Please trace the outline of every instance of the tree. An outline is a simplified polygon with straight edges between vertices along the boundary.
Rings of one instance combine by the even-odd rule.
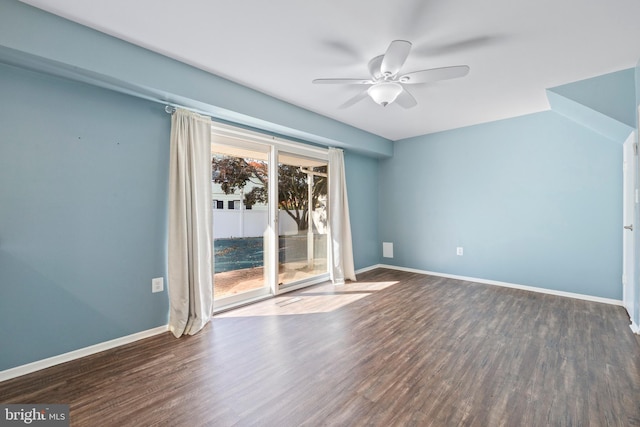
[[[252,160],[248,161],[242,158],[225,156],[212,158],[212,181],[220,185],[225,194],[231,194],[239,190],[243,190],[250,182],[256,185],[248,192],[244,194],[244,202],[247,207],[251,207],[256,203],[266,203],[268,199],[267,189],[268,185],[268,171],[266,162]],[[299,231],[308,230],[308,214],[309,208],[308,197],[307,174],[294,165],[278,164],[278,208],[283,210],[296,222]],[[320,197],[327,194],[327,178],[322,176],[313,176],[314,181],[312,197],[312,207],[317,208],[320,204]],[[327,173],[327,166],[312,168],[316,172]]]

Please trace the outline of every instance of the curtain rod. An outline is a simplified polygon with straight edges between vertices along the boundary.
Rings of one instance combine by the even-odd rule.
[[[271,135],[267,131],[260,129],[247,129],[238,124],[229,122],[226,123],[220,122],[206,113],[199,112],[189,108],[181,106],[178,107],[166,104],[164,109],[167,114],[172,114],[179,108],[194,112],[198,114],[203,114],[211,120],[213,131],[216,127],[220,130],[226,131],[235,134],[240,134],[243,136],[253,135],[259,139],[266,139],[270,142],[277,141],[282,144],[302,144],[306,146],[306,150],[318,151],[322,155],[326,155],[327,149],[330,147],[324,146],[317,147],[313,145],[308,145],[311,141],[294,141],[287,138],[286,135],[279,136]]]
[[[206,120],[211,121],[213,120],[212,116],[208,113],[203,112],[188,108],[180,106],[165,105],[164,109],[166,113],[171,114],[171,115],[177,111],[177,109],[181,109],[195,114]]]

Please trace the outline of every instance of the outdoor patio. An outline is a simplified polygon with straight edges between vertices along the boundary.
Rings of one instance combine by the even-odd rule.
[[[227,271],[214,274],[214,298],[217,299],[237,294],[254,289],[261,288],[264,284],[264,267],[253,267],[250,268]],[[308,266],[306,261],[293,262],[280,264],[280,271],[278,283],[290,283],[327,272],[326,259],[321,260],[316,260],[312,269]]]

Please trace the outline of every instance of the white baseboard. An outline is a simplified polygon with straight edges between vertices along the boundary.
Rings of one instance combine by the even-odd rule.
[[[505,282],[455,275],[428,271],[383,264],[378,264],[372,268],[384,268],[435,276],[455,279],[459,280],[498,286],[523,290],[571,298],[614,305],[623,306],[622,300],[618,300],[594,296],[554,290]]]
[[[636,334],[640,334],[640,328],[636,323],[632,321],[632,324],[631,322],[630,327],[633,333]]]
[[[379,264],[375,265],[374,265],[360,269],[355,271],[356,274],[358,274],[373,270],[377,268],[381,268],[383,266]]]
[[[168,325],[159,327],[108,341],[62,354],[27,364],[8,369],[0,372],[0,382],[4,381],[67,362],[110,349],[137,341],[146,338],[163,333],[168,331]]]

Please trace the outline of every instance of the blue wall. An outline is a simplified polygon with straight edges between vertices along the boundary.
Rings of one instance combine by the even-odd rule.
[[[167,293],[151,294],[151,277],[165,277],[169,134],[169,118],[160,105],[97,88],[7,66],[0,64],[0,92],[5,102],[0,103],[0,260],[0,370],[23,364],[166,324],[168,309]]]
[[[549,89],[551,91],[573,100],[631,127],[635,127],[636,120],[634,111],[635,95],[633,88],[635,84],[634,68],[623,70],[567,84]]]
[[[166,277],[166,233],[170,116],[164,112],[162,105],[80,83],[0,64],[0,93],[12,102],[0,103],[0,277],[0,370],[6,369],[167,324],[168,303],[166,292],[151,294],[151,277]],[[351,211],[356,268],[377,264],[377,189],[370,184],[377,179],[377,160],[346,150],[345,158],[349,196],[353,207]]]
[[[355,268],[359,269],[378,264],[379,251],[378,224],[378,190],[376,185],[378,174],[378,160],[349,152],[345,152],[345,170],[347,185],[354,252],[354,260]]]
[[[394,243],[395,259],[380,258],[384,263],[437,272],[500,281],[621,300],[622,144],[608,139],[552,112],[544,112],[531,115],[399,141],[395,143],[394,157],[380,161],[379,188],[379,239]],[[457,246],[464,246],[464,256],[456,256]]]

